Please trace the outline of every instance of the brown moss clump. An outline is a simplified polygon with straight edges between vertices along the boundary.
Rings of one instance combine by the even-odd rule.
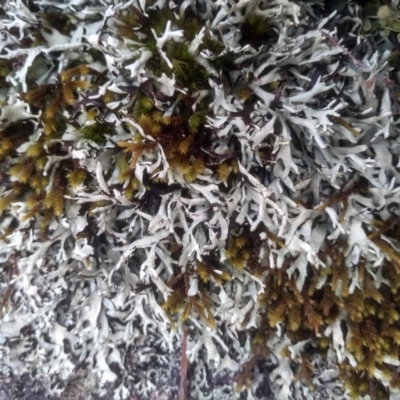
[[[260,316],[260,325],[254,335],[254,340],[266,331],[275,329],[279,322],[293,344],[311,339],[323,355],[326,348],[332,346],[333,337],[318,338],[325,329],[340,318],[345,327],[344,336],[346,348],[357,362],[356,368],[346,361],[339,366],[341,379],[346,382],[346,386],[353,399],[357,399],[364,395],[369,394],[375,400],[388,398],[388,390],[374,375],[377,370],[385,375],[393,388],[400,388],[400,376],[396,368],[387,361],[387,357],[397,360],[400,353],[400,272],[395,260],[386,262],[382,268],[383,276],[390,285],[384,284],[377,288],[374,278],[366,268],[366,260],[362,257],[356,267],[359,284],[351,294],[349,289],[350,283],[349,270],[345,263],[346,242],[340,240],[334,243],[326,239],[319,256],[328,267],[319,270],[309,264],[307,268],[307,277],[301,292],[297,286],[295,273],[288,279],[287,272],[294,260],[286,259],[281,269],[268,269],[264,280],[265,290],[258,298],[263,311]],[[394,216],[391,221],[374,223],[379,230],[369,236],[375,241],[380,240],[379,235],[383,233],[393,238],[398,238],[398,221]],[[294,360],[298,366],[297,379],[301,379],[312,388],[312,382],[310,378],[311,368],[307,353],[304,353],[300,360]],[[244,374],[238,375],[238,386],[242,387],[251,378],[251,368],[244,364]],[[236,248],[242,248],[247,245],[239,239]],[[325,279],[324,285],[319,288],[317,284],[321,278]],[[394,250],[391,246],[387,257],[393,257]],[[285,355],[290,358],[290,352]]]
[[[211,309],[211,300],[208,293],[206,284],[201,280],[199,280],[197,294],[192,296],[188,296],[191,276],[186,272],[184,273],[180,273],[171,280],[168,285],[173,291],[163,305],[163,308],[166,312],[170,320],[173,327],[175,327],[174,319],[177,314],[180,315],[180,320],[183,322],[187,320],[193,310],[211,329],[215,329],[216,325]]]
[[[21,93],[21,98],[30,104],[43,111],[41,118],[44,126],[45,133],[48,134],[56,130],[57,118],[64,108],[70,107],[76,103],[77,92],[87,89],[93,85],[90,81],[81,79],[73,79],[78,76],[85,77],[89,75],[98,76],[102,75],[86,65],[81,65],[62,72],[57,83],[53,84],[46,84],[40,85],[26,93]]]

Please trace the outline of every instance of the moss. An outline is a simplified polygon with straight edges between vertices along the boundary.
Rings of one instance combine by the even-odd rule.
[[[258,298],[266,313],[261,315],[261,319],[264,323],[257,332],[261,332],[265,329],[275,328],[278,323],[282,323],[286,326],[287,334],[293,343],[312,337],[322,331],[330,324],[337,320],[340,311],[346,315],[349,332],[346,342],[346,349],[357,359],[357,367],[352,366],[346,362],[340,365],[341,376],[354,399],[366,394],[375,399],[387,398],[387,389],[374,378],[375,369],[386,371],[391,370],[391,365],[384,362],[386,354],[396,358],[400,350],[399,320],[400,314],[397,304],[400,286],[400,270],[387,263],[383,270],[384,276],[390,274],[391,287],[376,288],[373,278],[369,273],[364,272],[365,260],[361,259],[358,266],[359,278],[364,283],[351,294],[345,290],[348,279],[344,256],[345,242],[331,243],[327,240],[319,256],[324,262],[333,265],[328,274],[328,281],[321,289],[317,289],[315,283],[320,275],[319,270],[313,269],[308,270],[305,286],[301,292],[297,290],[295,278],[282,279],[292,261],[286,260],[281,270],[270,270],[265,281],[266,291]],[[397,224],[393,224],[383,224],[386,234],[397,235]],[[324,338],[325,343],[319,343],[325,349],[330,347],[329,338]],[[337,292],[336,283],[341,281],[341,291]],[[235,249],[240,247],[236,244]]]
[[[10,85],[10,83],[6,81],[6,78],[10,73],[12,70],[11,60],[0,60],[0,89],[9,87]]]
[[[133,105],[132,114],[143,130],[145,134],[154,138],[154,142],[144,140],[141,136],[139,142],[131,141],[119,142],[118,145],[123,148],[125,153],[132,153],[130,165],[133,169],[138,159],[144,151],[153,151],[158,144],[162,147],[168,162],[171,169],[176,170],[182,173],[188,182],[192,182],[205,171],[205,154],[201,149],[207,142],[207,138],[203,131],[206,120],[206,114],[208,110],[208,105],[207,101],[203,101],[194,113],[192,107],[195,100],[189,95],[179,95],[177,108],[173,115],[165,117],[161,111],[156,108],[153,100],[149,97],[141,92],[139,92]]]
[[[44,26],[47,27],[55,28],[63,34],[67,36],[70,35],[72,29],[74,29],[75,25],[74,17],[66,12],[62,12],[55,8],[53,8],[46,11],[38,14],[42,21],[44,21],[46,25]]]
[[[44,125],[44,130],[47,135],[59,130],[58,123],[64,119],[62,114],[62,110],[75,104],[77,92],[88,89],[91,85],[89,81],[75,78],[80,75],[84,77],[89,74],[98,75],[98,73],[85,65],[81,65],[62,72],[58,83],[52,84],[46,84],[40,85],[25,93],[21,93],[21,98],[38,109],[43,110],[41,118]]]
[[[190,52],[187,44],[178,42],[176,43],[171,43],[166,52],[173,65],[173,70],[181,87],[188,88],[190,92],[195,92],[208,86],[208,72],[198,63]]]
[[[139,187],[139,182],[136,178],[132,177],[130,180],[128,185],[125,190],[125,195],[129,200],[133,200],[135,196],[138,191]]]
[[[147,96],[143,93],[142,92],[138,92],[135,101],[132,112],[132,114],[135,119],[139,119],[142,115],[148,115],[153,110],[154,102],[151,98]],[[153,113],[158,111],[154,110]]]
[[[118,18],[119,34],[134,41],[138,44],[129,44],[132,49],[145,47],[152,52],[152,56],[146,65],[147,69],[156,77],[160,77],[164,72],[169,77],[173,71],[179,84],[182,88],[188,88],[190,92],[194,92],[203,88],[207,87],[208,76],[207,72],[196,60],[194,55],[189,52],[189,44],[199,32],[202,26],[202,22],[198,17],[181,15],[178,19],[172,10],[149,10],[147,18],[134,7],[127,11],[122,12]],[[169,41],[166,45],[164,50],[173,65],[172,72],[166,61],[160,56],[152,30],[158,37],[164,34],[168,20],[172,22],[173,26],[184,31],[185,37],[185,41],[181,42]],[[210,40],[209,41],[211,47],[220,49],[216,41]]]
[[[200,280],[197,294],[189,297],[187,294],[189,289],[191,276],[186,272],[183,273],[180,273],[171,280],[168,284],[173,291],[163,305],[163,308],[166,312],[172,324],[175,326],[176,315],[178,315],[181,321],[186,321],[192,311],[195,313],[207,323],[211,329],[215,329],[215,321],[210,308],[211,302],[205,284]]]
[[[205,123],[205,118],[204,114],[198,113],[194,113],[189,119],[189,129],[191,133],[195,133],[198,132],[199,127]]]
[[[241,28],[242,38],[241,36],[240,44],[244,46],[244,45],[249,44],[258,46],[266,43],[272,38],[276,35],[273,30],[273,25],[271,21],[267,18],[260,15],[254,14],[247,14]]]
[[[88,173],[83,169],[75,169],[66,174],[68,175],[67,176],[68,182],[71,187],[71,188],[76,189],[79,185],[83,184],[88,177]]]
[[[112,136],[115,132],[109,125],[102,123],[103,124],[98,123],[95,123],[80,129],[81,136],[83,140],[90,141],[102,146],[107,142],[107,136]]]

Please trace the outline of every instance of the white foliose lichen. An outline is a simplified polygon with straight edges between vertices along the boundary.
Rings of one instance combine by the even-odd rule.
[[[0,49],[1,100],[0,129],[0,244],[2,315],[0,323],[1,379],[9,388],[14,378],[31,375],[46,388],[48,395],[58,398],[67,390],[64,384],[81,366],[97,377],[98,395],[116,399],[177,398],[179,362],[176,356],[185,325],[190,328],[187,356],[193,366],[192,398],[236,398],[317,399],[324,395],[342,399],[354,392],[360,396],[398,396],[400,377],[398,365],[400,311],[396,302],[400,288],[399,220],[398,93],[390,61],[391,49],[383,48],[376,35],[351,33],[344,42],[339,31],[341,24],[356,25],[362,8],[352,3],[340,14],[323,15],[318,2],[272,1],[108,1],[24,2],[20,0],[2,5]],[[232,393],[234,374],[243,394]],[[360,378],[359,393],[352,386]],[[47,375],[53,384],[40,380]],[[210,370],[218,377],[210,381]]]

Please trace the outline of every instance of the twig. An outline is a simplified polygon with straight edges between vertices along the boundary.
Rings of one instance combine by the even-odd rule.
[[[183,333],[182,348],[181,362],[180,369],[180,386],[179,391],[178,400],[187,400],[187,375],[189,363],[186,354],[187,347],[188,329],[186,328]]]
[[[389,88],[394,88],[399,89],[399,86],[395,82],[390,79],[386,77],[379,76],[376,70],[372,69],[360,60],[355,57],[347,48],[343,46],[335,39],[330,35],[326,33],[322,34],[327,37],[331,44],[332,45],[341,49],[344,55],[348,56],[355,65],[366,72],[370,73],[370,79],[375,79],[381,82],[385,86]]]

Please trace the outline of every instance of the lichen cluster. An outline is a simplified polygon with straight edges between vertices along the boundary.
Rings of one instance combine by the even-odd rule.
[[[59,398],[66,389],[65,381],[81,367],[97,376],[100,393],[112,381],[114,399],[148,399],[158,386],[149,378],[135,379],[127,364],[136,346],[152,337],[164,353],[180,350],[183,331],[189,329],[187,353],[190,363],[236,374],[236,398],[258,399],[266,378],[276,399],[321,397],[385,400],[400,395],[400,315],[399,102],[397,11],[385,2],[337,2],[276,0],[270,1],[102,1],[95,5],[86,0],[58,2],[18,0],[1,5],[0,23],[0,282],[1,286],[0,355],[0,381],[8,384],[18,376],[49,377],[48,395]],[[192,376],[191,398],[198,399],[207,378]]]

